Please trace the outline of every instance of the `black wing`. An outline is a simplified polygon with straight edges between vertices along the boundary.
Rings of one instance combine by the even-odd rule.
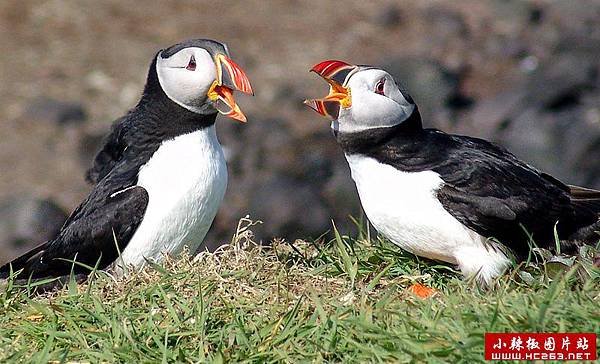
[[[90,195],[70,217],[56,239],[47,242],[0,268],[0,278],[6,278],[10,271],[10,264],[14,272],[23,268],[22,276],[31,277],[35,279],[44,277],[68,275],[73,267],[74,273],[89,273],[88,269],[64,260],[74,260],[92,267],[98,263],[99,270],[105,268],[117,258],[119,251],[123,251],[142,220],[148,203],[148,192],[141,186],[131,186],[102,198],[102,193],[97,192]],[[99,199],[103,199],[105,203],[99,204]]]
[[[126,140],[127,122],[128,114],[116,120],[111,127],[111,132],[104,138],[102,148],[96,155],[91,168],[86,173],[85,177],[87,182],[93,185],[96,184],[110,172],[121,158],[127,146]]]
[[[569,236],[579,227],[593,223],[597,218],[594,214],[574,207],[569,187],[550,176],[539,171],[519,160],[505,149],[480,139],[464,137],[444,136],[451,139],[451,147],[444,159],[433,169],[441,175],[445,183],[438,193],[438,197],[446,210],[466,226],[483,236],[495,238],[510,248],[520,257],[528,253],[530,236],[538,246],[551,246],[554,242],[554,228],[556,224],[560,238]]]

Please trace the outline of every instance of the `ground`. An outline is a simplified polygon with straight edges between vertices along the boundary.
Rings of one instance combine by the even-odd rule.
[[[483,333],[491,332],[599,332],[600,272],[594,269],[584,253],[570,269],[561,264],[530,262],[512,270],[491,290],[482,290],[465,281],[449,266],[419,259],[396,248],[388,242],[365,233],[353,238],[338,235],[329,243],[289,242],[279,241],[268,247],[253,244],[250,221],[241,221],[233,241],[216,253],[203,252],[196,256],[167,261],[163,266],[149,267],[125,280],[116,282],[108,275],[97,272],[92,282],[78,285],[73,282],[62,290],[35,297],[12,285],[0,290],[0,305],[4,313],[0,318],[0,362],[374,362],[483,362]],[[427,284],[438,292],[424,300],[412,294],[406,287],[414,283]]]

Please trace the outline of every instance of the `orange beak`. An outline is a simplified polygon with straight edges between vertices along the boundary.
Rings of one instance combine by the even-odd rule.
[[[350,73],[357,68],[357,67],[341,61],[331,60],[320,62],[310,70],[316,73],[329,83],[330,87],[328,95],[323,98],[315,99],[308,99],[303,102],[320,114],[331,119],[337,119],[341,108],[348,108],[352,105],[350,89],[344,86],[345,80]]]
[[[233,60],[222,54],[218,54],[215,58],[215,62],[217,67],[217,78],[213,83],[208,91],[207,95],[215,104],[216,109],[222,114],[226,116],[242,122],[247,122],[246,117],[237,104],[232,92],[236,90],[244,93],[254,95],[253,90],[246,74]]]

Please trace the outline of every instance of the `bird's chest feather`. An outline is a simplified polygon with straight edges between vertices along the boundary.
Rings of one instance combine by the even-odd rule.
[[[139,170],[138,185],[144,187],[149,193],[149,202],[143,220],[123,255],[126,262],[137,266],[142,259],[138,252],[143,251],[145,258],[159,259],[163,253],[179,253],[185,244],[193,251],[199,246],[207,232],[216,214],[224,195],[227,183],[227,171],[224,157],[213,127],[177,137],[162,144],[146,164]]]
[[[371,158],[358,155],[346,155],[360,198],[364,210],[371,223],[382,234],[401,247],[418,255],[455,263],[454,250],[463,243],[471,244],[482,239],[479,235],[468,229],[445,210],[437,198],[436,192],[444,182],[437,173],[432,171],[404,172]]]

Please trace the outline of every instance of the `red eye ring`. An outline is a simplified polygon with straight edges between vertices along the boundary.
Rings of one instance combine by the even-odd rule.
[[[187,70],[191,71],[195,71],[196,67],[196,61],[194,56],[193,54],[190,58],[190,59],[187,66],[186,67]]]
[[[382,95],[384,95],[385,78],[381,78],[383,79],[379,80],[375,88],[375,93]]]

